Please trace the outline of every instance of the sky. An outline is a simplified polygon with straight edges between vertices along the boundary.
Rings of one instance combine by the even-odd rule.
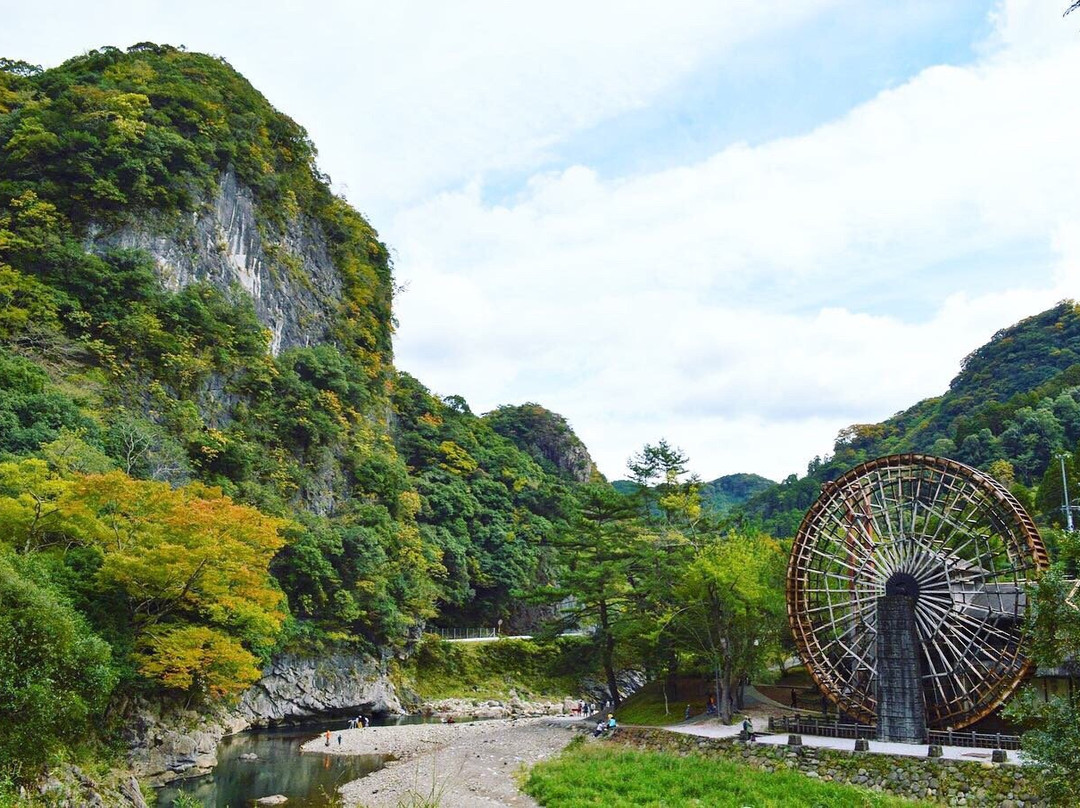
[[[153,41],[223,56],[283,111],[307,128],[336,190],[366,214],[391,249],[397,278],[395,362],[440,395],[462,395],[478,414],[503,404],[537,402],[566,417],[609,479],[624,476],[627,457],[662,438],[683,449],[702,479],[749,471],[780,480],[830,452],[837,433],[851,423],[877,422],[947,387],[964,357],[998,330],[1080,293],[1080,109],[1075,102],[1080,65],[1080,15],[1062,18],[1068,0],[753,0],[637,2],[292,2],[119,2],[0,2],[0,55],[50,67],[94,47]]]

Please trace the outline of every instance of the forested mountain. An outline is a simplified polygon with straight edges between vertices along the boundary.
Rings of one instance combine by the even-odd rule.
[[[721,515],[746,502],[756,495],[776,485],[775,482],[756,474],[748,473],[739,473],[723,476],[711,481],[697,484],[697,490],[700,496],[702,506],[713,515]],[[639,485],[631,480],[616,480],[612,484],[617,491],[626,495],[631,495],[638,491]]]
[[[832,456],[812,460],[804,477],[792,477],[750,499],[741,511],[742,517],[781,537],[793,536],[804,513],[817,496],[823,482],[834,479],[857,464],[881,455],[899,452],[923,452],[953,458],[989,472],[1008,485],[1046,523],[1061,524],[1062,485],[1060,467],[1054,456],[1064,451],[1072,453],[1065,466],[1071,490],[1079,491],[1080,471],[1077,454],[1080,437],[1080,305],[1065,300],[1053,308],[997,332],[991,340],[964,359],[961,370],[942,396],[925,400],[879,424],[854,424],[839,433]]]
[[[604,479],[596,467],[587,449],[570,427],[565,418],[535,403],[528,403],[518,406],[504,405],[484,416],[485,421],[499,434],[530,455],[547,471],[569,482],[584,483]]]
[[[726,513],[736,506],[743,504],[752,497],[776,484],[775,482],[756,474],[746,473],[739,473],[724,476],[702,484],[699,489],[703,505],[716,513]]]
[[[43,757],[64,738],[78,736],[87,721],[137,695],[194,703],[246,687],[274,652],[343,645],[372,652],[400,648],[428,621],[516,619],[518,589],[546,578],[551,545],[569,517],[568,485],[595,474],[588,454],[560,417],[531,406],[478,418],[458,396],[442,400],[392,366],[392,273],[387,249],[365,219],[330,190],[306,133],[221,59],[145,42],[125,51],[104,47],[45,71],[23,63],[0,60],[0,698],[0,713],[14,708],[38,736],[31,746]],[[542,421],[545,438],[524,435]]]

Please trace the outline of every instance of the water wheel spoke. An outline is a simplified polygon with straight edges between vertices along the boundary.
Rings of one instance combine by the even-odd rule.
[[[788,570],[789,615],[797,646],[809,669],[844,711],[867,718],[876,710],[877,601],[886,593],[904,594],[914,598],[914,626],[924,662],[923,678],[929,720],[963,727],[993,709],[1029,667],[1024,652],[1025,584],[1047,565],[1047,555],[1032,522],[1009,492],[987,475],[950,460],[919,455],[894,455],[862,464],[827,486],[798,529]]]

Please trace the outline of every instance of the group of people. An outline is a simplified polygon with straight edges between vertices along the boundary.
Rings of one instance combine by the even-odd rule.
[[[607,719],[606,720],[602,719],[598,722],[594,731],[594,737],[599,737],[607,733],[610,733],[617,729],[617,722],[613,714],[608,714]]]
[[[361,728],[367,728],[370,723],[370,718],[365,715],[360,715],[353,719],[349,719],[348,724],[348,729]],[[331,746],[331,742],[332,734],[330,730],[327,730],[324,735],[325,745],[327,747]],[[337,745],[342,746],[342,735],[339,731],[337,734]]]
[[[598,706],[582,700],[575,705],[572,709],[572,713],[579,714],[584,717],[592,714],[600,709]]]
[[[572,713],[579,714],[584,717],[597,713],[602,713],[615,707],[614,701],[610,699],[606,699],[599,703],[593,703],[582,700],[576,703],[572,708]]]

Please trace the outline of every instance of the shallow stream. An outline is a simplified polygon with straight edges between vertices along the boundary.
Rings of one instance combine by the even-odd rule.
[[[176,782],[158,790],[158,808],[171,808],[181,792],[194,797],[206,808],[248,808],[257,798],[279,794],[288,798],[288,808],[326,808],[333,805],[337,789],[344,784],[383,767],[387,757],[379,755],[353,756],[300,752],[301,744],[327,730],[335,731],[344,728],[346,719],[330,722],[247,731],[224,739],[218,748],[218,762],[212,774]],[[387,723],[419,723],[422,719],[417,716],[374,721],[378,726]],[[242,760],[240,755],[257,754],[257,760]]]

